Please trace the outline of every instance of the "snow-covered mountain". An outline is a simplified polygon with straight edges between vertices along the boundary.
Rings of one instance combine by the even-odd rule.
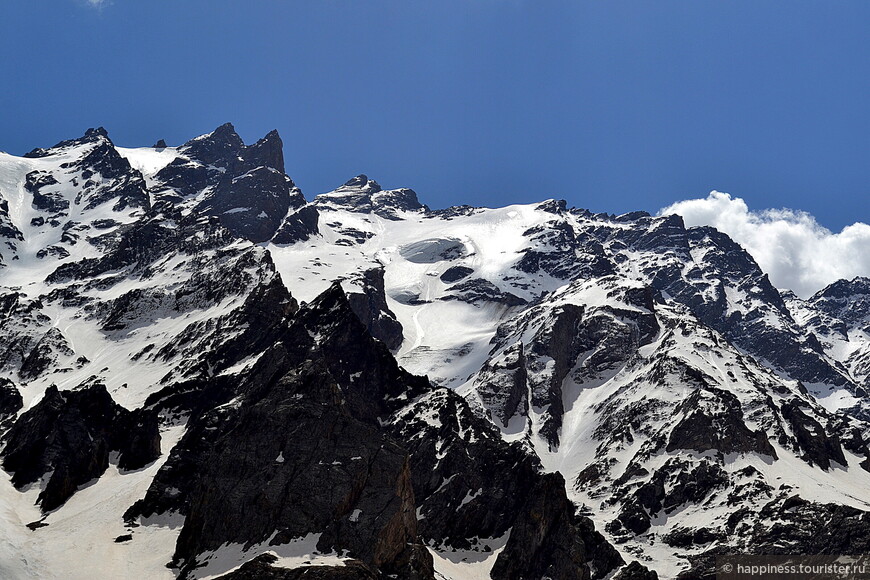
[[[411,189],[385,190],[363,174],[308,202],[285,171],[281,140],[275,131],[249,146],[226,124],[179,147],[116,148],[102,128],[20,158],[0,153],[0,423],[2,437],[0,577],[7,578],[283,578],[532,579],[713,577],[714,555],[726,553],[864,553],[870,543],[870,404],[870,279],[837,282],[806,301],[774,287],[749,254],[727,236],[709,227],[686,228],[678,216],[592,214],[556,200],[492,209],[463,206],[431,211]]]

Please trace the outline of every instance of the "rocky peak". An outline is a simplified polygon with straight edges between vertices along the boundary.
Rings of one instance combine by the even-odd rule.
[[[810,298],[808,302],[827,314],[840,319],[848,325],[853,326],[866,326],[870,320],[870,278],[856,277],[850,281],[840,280],[828,286]]]
[[[42,158],[57,154],[61,150],[77,146],[96,143],[99,144],[106,144],[112,147],[112,143],[109,138],[108,133],[102,126],[97,128],[89,128],[82,137],[76,139],[64,140],[49,148],[36,148],[24,155],[25,158]]]
[[[356,190],[368,193],[374,193],[382,190],[377,181],[369,179],[365,174],[361,174],[352,178],[346,182],[336,191],[347,190]]]
[[[408,188],[403,188],[392,190],[383,190],[377,181],[369,179],[366,175],[362,174],[349,180],[335,190],[317,196],[313,203],[319,207],[327,209],[341,209],[363,213],[374,213],[388,219],[399,219],[396,211],[416,211],[428,208],[419,202],[415,191]]]
[[[156,415],[144,411],[130,412],[114,402],[103,384],[96,382],[73,391],[60,392],[55,386],[48,387],[41,401],[25,412],[4,436],[5,443],[3,468],[13,473],[12,483],[18,488],[35,482],[47,474],[48,478],[37,500],[45,512],[51,511],[64,503],[84,484],[101,475],[108,467],[112,450],[120,453],[119,467],[129,469],[141,468],[157,458],[160,451],[160,438]]]
[[[223,166],[228,161],[232,159],[244,147],[244,143],[231,123],[225,123],[210,133],[195,138],[182,145],[181,150],[188,156],[207,164]]]
[[[272,130],[266,136],[259,140],[253,145],[245,147],[243,151],[243,156],[251,165],[262,166],[275,169],[281,173],[285,172],[283,152],[283,142],[277,130]]]
[[[235,235],[259,243],[271,239],[279,229],[291,208],[299,208],[306,202],[301,191],[284,172],[283,143],[277,131],[272,131],[253,145],[246,146],[231,124],[227,123],[208,134],[189,141],[179,148],[180,156],[157,173],[158,189],[154,196],[169,208],[184,203],[188,197],[197,200],[196,213],[218,217],[223,225]]]

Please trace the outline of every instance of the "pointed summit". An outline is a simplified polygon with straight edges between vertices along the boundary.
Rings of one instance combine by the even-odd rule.
[[[97,128],[89,128],[82,137],[76,139],[64,140],[49,148],[36,148],[24,155],[25,158],[41,158],[56,154],[61,149],[94,143],[104,143],[111,146],[113,145],[105,128],[99,127]]]
[[[254,144],[250,146],[245,147],[242,155],[244,159],[252,165],[257,166],[263,166],[275,169],[282,173],[285,172],[283,152],[283,142],[277,130],[272,130],[265,136]]]
[[[224,165],[220,162],[237,157],[239,152],[244,146],[244,142],[236,132],[231,123],[225,123],[210,133],[197,137],[185,143],[182,147],[186,155],[207,164]]]
[[[381,187],[377,181],[369,179],[367,175],[363,174],[360,174],[347,181],[335,191],[346,190],[357,190],[366,193],[375,193],[381,191]]]

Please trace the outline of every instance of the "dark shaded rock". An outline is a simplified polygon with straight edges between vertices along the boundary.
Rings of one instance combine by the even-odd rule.
[[[319,234],[319,213],[315,206],[311,205],[306,205],[291,213],[286,217],[271,241],[276,244],[292,244],[300,241],[304,241],[314,236]]]
[[[110,451],[120,452],[119,461],[129,469],[140,468],[159,457],[159,435],[156,424],[156,415],[145,415],[135,418],[133,414],[115,403],[102,384],[98,383],[78,390],[61,392],[54,386],[48,387],[42,400],[20,416],[4,437],[6,444],[4,451],[3,468],[12,473],[12,483],[17,489],[38,481],[46,474],[51,474],[37,500],[45,513],[62,505],[80,486],[100,476],[108,468]]]
[[[0,238],[4,238],[7,240],[12,240],[23,241],[24,237],[22,233],[13,223],[9,215],[9,207],[8,202],[4,199],[0,199]]]
[[[120,453],[118,464],[120,470],[135,470],[144,467],[160,456],[160,450],[161,439],[157,412],[144,409],[139,409],[128,414],[122,412],[117,427],[117,442]]]
[[[633,534],[638,535],[647,531],[651,525],[651,520],[649,515],[639,499],[632,498],[625,503],[616,519],[608,525],[608,531],[614,534],[619,534],[621,527]]]
[[[708,528],[703,527],[694,529],[678,527],[662,537],[662,541],[671,546],[683,549],[692,548],[693,546],[707,544],[714,541],[724,539],[724,534],[720,532],[716,532]]]
[[[632,561],[632,562],[619,571],[614,577],[613,580],[658,580],[658,576],[656,572],[648,569],[636,561]]]
[[[745,425],[740,402],[733,393],[707,385],[702,389],[697,389],[676,407],[675,414],[684,416],[671,432],[666,450],[670,452],[680,449],[693,450],[701,452],[712,450],[721,454],[732,453],[746,453],[753,452],[777,459],[775,450],[762,430],[752,431]],[[709,412],[710,408],[715,408],[715,412]]]
[[[57,328],[50,328],[43,336],[24,360],[18,375],[25,380],[32,380],[50,371],[56,364],[60,356],[70,357],[75,354],[69,344]]]
[[[517,262],[515,269],[527,273],[545,272],[554,277],[567,280],[594,278],[613,274],[615,270],[601,242],[586,232],[577,232],[564,218],[528,230],[523,234],[532,244],[531,248],[525,250],[522,258]]]
[[[588,579],[592,577],[586,564],[588,559],[585,546],[577,530],[573,506],[566,498],[564,481],[560,474],[546,474],[541,476],[529,495],[514,524],[506,546],[493,565],[491,576],[494,580],[522,580],[528,578],[549,578],[553,580]]]
[[[291,191],[296,187],[287,176],[275,169],[267,167],[257,167],[237,177],[220,181],[211,194],[196,209],[202,214],[219,216],[222,224],[235,234],[257,243],[267,241],[276,233],[291,205]]]
[[[540,204],[535,207],[536,210],[544,211],[558,215],[562,215],[566,210],[567,202],[564,200],[558,200],[552,199],[544,202]]]
[[[60,184],[53,175],[44,171],[34,171],[26,174],[25,189],[33,195],[33,206],[37,209],[57,214],[65,212],[69,209],[69,201],[56,192],[43,193],[42,190]]]
[[[23,400],[22,396],[12,381],[4,378],[0,378],[0,428],[10,419],[14,418],[23,406]]]
[[[474,269],[464,266],[452,266],[439,276],[441,280],[446,283],[452,283],[467,277],[474,272]]]
[[[476,386],[477,391],[484,405],[503,426],[507,427],[511,418],[518,414],[526,415],[528,411],[528,378],[527,363],[522,342],[517,342],[514,346],[510,347],[502,352],[500,357],[489,359],[479,373]]]
[[[504,291],[490,281],[480,278],[477,278],[456,284],[446,290],[450,293],[442,297],[441,300],[459,300],[473,304],[480,302],[494,302],[503,304],[509,307],[519,306],[527,304],[525,300],[509,292]]]
[[[413,495],[405,452],[378,432],[378,428],[353,419],[342,410],[339,386],[329,380],[325,367],[307,364],[297,371],[286,375],[258,400],[246,401],[235,414],[230,410],[207,415],[191,432],[194,436],[210,440],[194,459],[198,465],[196,482],[190,492],[190,507],[176,547],[176,559],[184,570],[194,564],[196,555],[207,550],[215,550],[227,542],[250,544],[266,541],[276,531],[275,544],[318,530],[324,530],[317,548],[324,551],[346,550],[377,568],[397,567],[398,560],[412,558],[402,554],[417,537]]]
[[[384,268],[367,269],[362,276],[363,293],[348,293],[347,298],[351,308],[363,323],[372,336],[382,341],[392,351],[396,351],[401,345],[403,341],[403,327],[387,304],[384,286]]]
[[[157,149],[163,149],[167,147],[167,145],[164,139],[159,139],[152,147],[152,148]]]
[[[229,122],[217,128],[214,132],[189,141],[179,148],[180,156],[158,172],[156,177],[164,191],[156,193],[158,199],[177,199],[173,196],[192,196],[210,187],[209,193],[197,207],[198,213],[218,217],[223,225],[236,235],[257,242],[268,241],[277,232],[289,209],[302,206],[305,201],[300,191],[285,173],[281,138],[274,130],[253,145],[246,146]]]
[[[186,155],[207,165],[225,167],[227,162],[238,156],[244,146],[244,142],[235,130],[231,123],[225,123],[218,127],[210,133],[193,139],[182,145]]]
[[[541,476],[538,460],[528,454],[521,445],[504,443],[497,428],[471,411],[466,401],[448,389],[438,389],[404,409],[393,420],[389,427],[398,440],[406,441],[411,454],[411,470],[419,516],[418,526],[421,535],[430,545],[469,550],[482,548],[478,540],[501,537],[516,526],[535,525],[526,520],[542,508],[550,520],[542,524],[551,532],[532,546],[525,546],[523,541],[508,543],[503,552],[509,554],[505,568],[527,556],[530,549],[544,559],[544,554],[568,553],[578,545],[583,545],[585,557],[593,578],[602,578],[623,564],[621,557],[587,518],[574,515],[574,510],[558,481],[544,483],[544,478],[561,476]],[[559,528],[555,520],[571,521],[571,528]]]
[[[425,381],[401,370],[382,343],[372,339],[352,310],[340,286],[336,285],[298,313],[282,338],[260,358],[241,385],[237,377],[215,377],[201,397],[211,397],[212,407],[191,419],[187,432],[156,476],[145,498],[128,511],[127,518],[174,510],[187,515],[176,548],[175,561],[185,574],[196,565],[198,553],[216,549],[227,542],[251,545],[271,539],[275,545],[312,532],[321,532],[319,551],[345,550],[370,566],[411,579],[432,577],[430,555],[417,541],[415,506],[406,451],[382,430],[381,421],[399,405],[429,388]]]
[[[805,413],[800,407],[801,403],[796,398],[781,405],[781,411],[784,418],[788,421],[796,440],[798,449],[804,452],[802,458],[812,465],[817,465],[824,470],[830,469],[832,460],[843,466],[847,465],[838,436],[834,434],[828,435],[825,430],[819,422]]]
[[[433,219],[441,219],[449,221],[455,218],[472,215],[476,212],[482,210],[482,208],[466,205],[462,205],[458,206],[452,206],[448,208],[435,210],[431,210],[426,213],[426,217]]]

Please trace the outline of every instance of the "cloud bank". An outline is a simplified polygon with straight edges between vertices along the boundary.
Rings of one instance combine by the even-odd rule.
[[[776,287],[792,290],[800,296],[807,297],[838,279],[851,279],[857,276],[870,276],[870,225],[861,222],[845,227],[840,233],[834,233],[820,225],[813,216],[805,212],[788,209],[769,209],[752,212],[742,198],[733,198],[729,194],[713,191],[707,198],[680,201],[660,210],[659,215],[678,214],[682,216],[687,226],[710,225],[727,234],[749,251]]]

